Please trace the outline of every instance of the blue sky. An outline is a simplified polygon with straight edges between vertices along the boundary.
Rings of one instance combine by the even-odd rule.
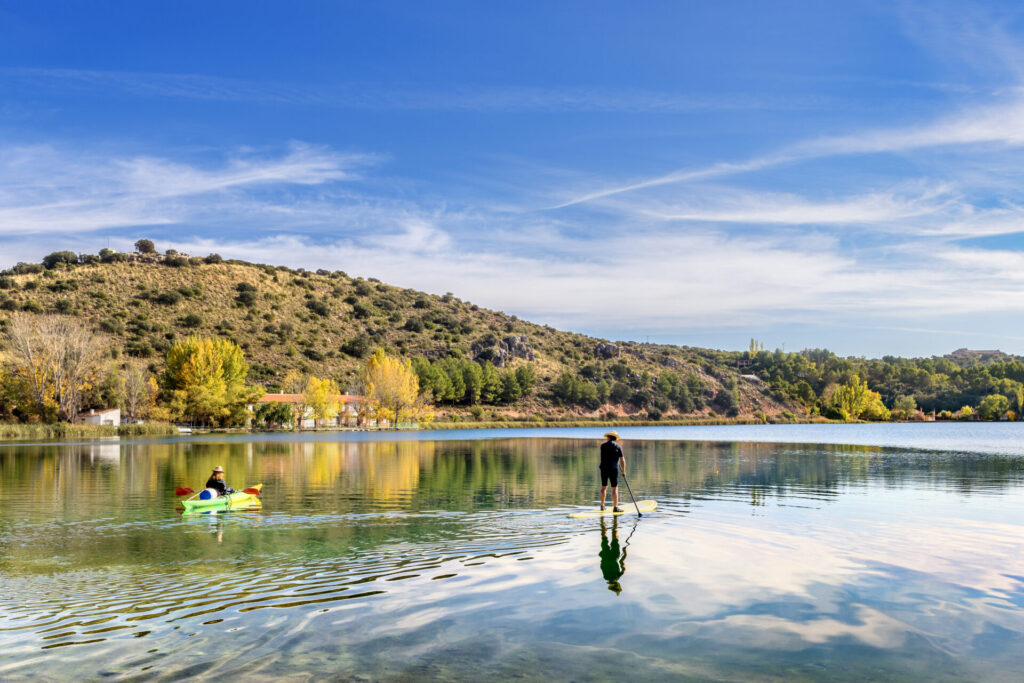
[[[90,253],[108,245],[125,251],[139,237],[151,237],[161,247],[298,267],[327,268],[461,298],[538,322],[606,337],[742,349],[753,336],[772,348],[826,347],[845,355],[932,355],[964,346],[1024,353],[1024,16],[1014,3],[611,2],[177,2],[0,2],[0,267],[38,259],[57,248]]]

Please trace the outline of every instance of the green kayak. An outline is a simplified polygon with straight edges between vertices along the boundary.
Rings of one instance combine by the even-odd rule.
[[[181,502],[187,512],[205,510],[222,509],[249,508],[262,506],[259,495],[263,484],[258,484],[241,491],[237,491],[228,495],[205,499],[199,499],[199,493]]]

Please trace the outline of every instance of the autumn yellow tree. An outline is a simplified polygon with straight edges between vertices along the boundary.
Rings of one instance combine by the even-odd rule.
[[[123,396],[123,406],[127,417],[133,420],[148,417],[155,407],[159,388],[155,378],[142,368],[136,365],[131,365],[126,371],[121,380]]]
[[[307,409],[312,411],[316,426],[337,416],[344,405],[340,398],[340,393],[337,383],[330,379],[321,379],[310,376],[302,393],[302,402]]]
[[[382,349],[378,349],[368,361],[364,370],[363,382],[366,401],[379,423],[383,421],[396,425],[405,420],[426,420],[428,413],[432,416],[429,406],[419,395],[419,383],[410,361],[388,356]]]
[[[245,384],[249,367],[239,346],[229,340],[202,338],[193,336],[172,346],[167,355],[167,365],[164,377],[165,387],[170,393],[172,415],[204,424],[239,424],[245,421],[245,405],[259,399],[262,389]]]
[[[102,372],[103,346],[101,340],[74,319],[66,316],[37,316],[25,314],[14,314],[7,325],[7,332],[11,379],[42,420],[50,420],[55,417],[68,421],[73,421],[82,408],[88,394],[95,386]]]
[[[879,393],[869,389],[866,382],[862,382],[857,375],[852,375],[844,385],[831,385],[824,390],[822,396],[823,405],[830,414],[845,421],[858,418],[883,421],[889,419],[891,415],[890,411],[884,406]]]
[[[288,371],[282,381],[281,388],[283,393],[292,394],[298,397],[296,401],[293,405],[296,417],[297,425],[300,429],[303,421],[305,419],[309,406],[304,397],[309,378],[297,370],[293,369]]]

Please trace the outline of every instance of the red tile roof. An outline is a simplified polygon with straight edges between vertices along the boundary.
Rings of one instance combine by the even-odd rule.
[[[272,393],[268,393],[259,399],[258,403],[289,403],[298,404],[303,402],[302,394]],[[364,397],[355,395],[335,395],[330,398],[346,403],[360,402],[364,400]]]

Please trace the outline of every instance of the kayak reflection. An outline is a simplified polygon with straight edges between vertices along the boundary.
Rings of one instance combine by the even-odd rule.
[[[608,589],[619,595],[622,591],[620,580],[626,570],[625,563],[629,541],[636,528],[635,522],[621,549],[618,537],[618,530],[619,522],[618,517],[612,517],[610,527],[610,539],[609,535],[609,525],[603,516],[600,521],[602,535],[601,540],[601,549],[599,553],[602,574],[608,585]]]

